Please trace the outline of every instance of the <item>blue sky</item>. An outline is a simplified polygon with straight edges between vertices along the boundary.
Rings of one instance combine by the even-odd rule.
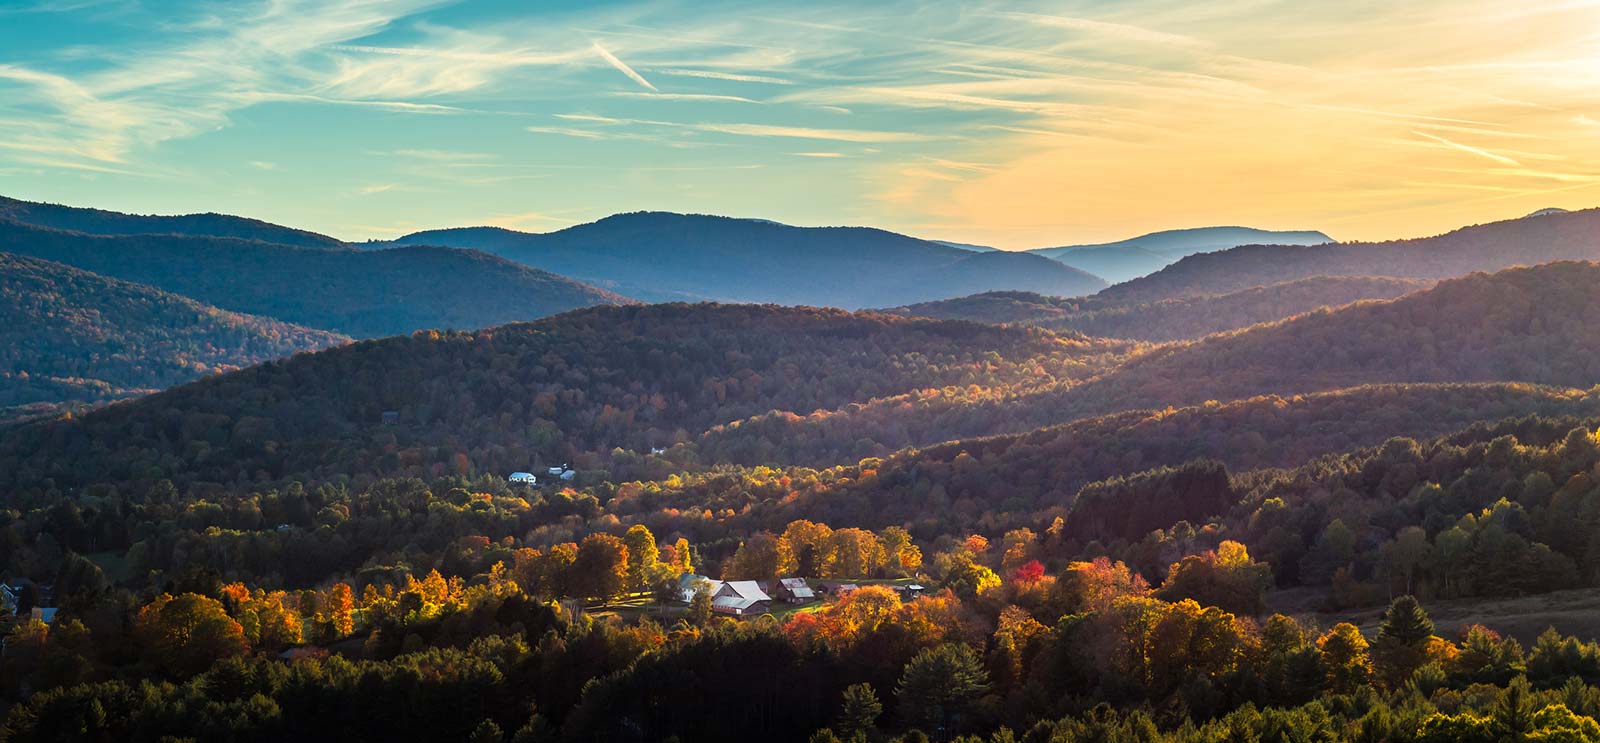
[[[0,194],[139,212],[229,211],[357,239],[450,225],[491,224],[544,232],[620,211],[658,209],[763,217],[800,224],[869,224],[926,236],[1017,248],[1118,238],[1156,229],[1216,224],[1323,230],[1343,239],[1419,235],[1550,206],[1591,206],[1600,176],[1600,7],[1593,2],[1275,2],[1269,0],[983,3],[622,3],[363,1],[350,3],[0,0]]]

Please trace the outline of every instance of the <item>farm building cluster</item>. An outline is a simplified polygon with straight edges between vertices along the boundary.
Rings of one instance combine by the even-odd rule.
[[[804,578],[797,577],[781,578],[773,582],[752,580],[724,581],[690,573],[679,576],[677,602],[684,604],[691,603],[698,592],[704,591],[710,595],[713,613],[736,617],[744,617],[770,613],[774,602],[801,605],[817,601],[827,596],[837,596],[858,589],[857,584],[835,581],[820,581],[814,586]],[[922,594],[924,586],[912,584],[891,586],[905,599],[909,600]]]
[[[513,472],[506,478],[510,484],[537,487],[542,484],[549,485],[560,483],[570,483],[575,480],[577,472],[565,465],[547,467],[542,477],[532,472],[520,471]]]

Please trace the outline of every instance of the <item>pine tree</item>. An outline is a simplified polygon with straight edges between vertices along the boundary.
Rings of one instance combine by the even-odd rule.
[[[504,737],[501,728],[491,720],[485,719],[473,730],[469,738],[469,743],[503,743]]]
[[[967,708],[990,688],[988,675],[978,654],[968,645],[957,643],[949,643],[921,652],[908,663],[897,688],[897,696],[909,724],[929,727],[943,740],[960,725]]]
[[[848,739],[859,733],[864,733],[873,729],[877,719],[882,711],[882,706],[872,686],[866,682],[848,686],[843,693],[843,703],[837,726],[838,730]]]
[[[1396,598],[1387,611],[1379,631],[1379,639],[1395,641],[1405,646],[1414,648],[1419,647],[1433,636],[1434,624],[1414,597],[1408,595]]]

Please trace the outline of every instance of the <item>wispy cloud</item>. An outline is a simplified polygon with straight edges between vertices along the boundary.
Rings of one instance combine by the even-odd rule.
[[[670,68],[652,68],[651,72],[672,76],[678,76],[727,81],[755,83],[778,85],[794,85],[791,80],[771,76],[735,73],[711,70],[678,69]]]
[[[1467,153],[1505,165],[1520,166],[1521,164],[1515,159],[1494,153],[1484,149],[1464,144],[1439,136],[1420,131],[1414,131],[1410,132],[1415,135],[1452,149]]]
[[[610,65],[641,86],[653,92],[658,92],[657,88],[634,69],[625,63],[608,50],[597,41],[592,43],[592,47],[597,54]]]

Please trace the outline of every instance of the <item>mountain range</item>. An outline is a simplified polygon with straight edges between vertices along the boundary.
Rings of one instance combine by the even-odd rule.
[[[1542,210],[1525,217],[1466,227],[1433,237],[1377,242],[1357,242],[1315,246],[1249,245],[1216,252],[1191,255],[1150,275],[1125,282],[1102,292],[1099,298],[1111,303],[1133,303],[1230,292],[1317,276],[1376,276],[1435,280],[1461,276],[1474,271],[1494,271],[1516,265],[1534,265],[1553,261],[1600,259],[1600,208],[1569,212]]]
[[[1277,231],[1235,226],[1220,226],[1159,231],[1116,242],[1041,248],[1030,251],[1097,275],[1115,284],[1152,273],[1188,255],[1223,250],[1249,244],[1298,245],[1319,245],[1335,242],[1332,238],[1319,231]]]
[[[413,233],[395,240],[398,245],[440,245],[481,250],[648,301],[708,301],[753,302],[857,308],[916,302],[1000,289],[1024,290],[1063,296],[1088,295],[1105,287],[1105,282],[1091,274],[1039,256],[1001,251],[978,252],[876,229],[856,227],[801,228],[768,221],[657,212],[642,212],[617,215],[550,233],[535,234],[493,227],[460,228]]]
[[[475,328],[540,317],[578,307],[632,301],[613,293],[479,252],[418,246],[388,251],[364,251],[346,247],[298,247],[230,237],[167,234],[91,235],[0,220],[0,250],[54,261],[110,277],[141,283],[229,310],[264,316],[355,337],[377,337],[435,328]]]

